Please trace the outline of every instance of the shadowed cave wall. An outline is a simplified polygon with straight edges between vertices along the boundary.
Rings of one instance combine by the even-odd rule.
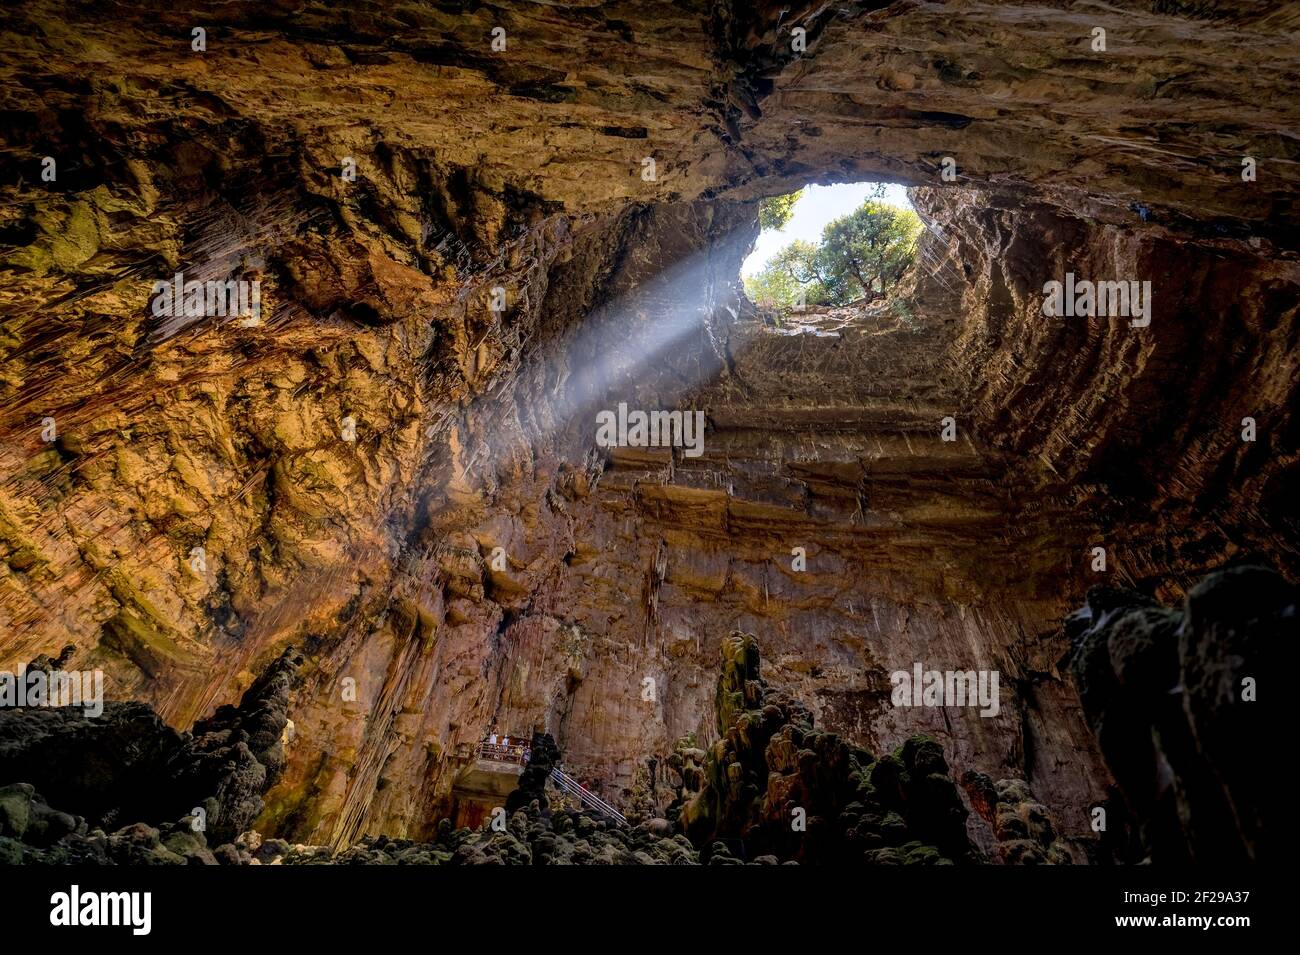
[[[290,6],[184,13],[163,6],[30,4],[4,11],[0,455],[0,667],[74,645],[73,666],[105,670],[110,698],[145,700],[180,728],[233,701],[290,645],[304,652],[287,761],[256,828],[291,839],[340,845],[366,833],[425,836],[447,807],[451,754],[490,728],[551,731],[569,766],[617,800],[643,788],[682,735],[711,741],[717,659],[732,628],[759,635],[766,679],[808,702],[819,723],[877,750],[924,730],[942,741],[953,769],[1022,776],[1075,833],[1110,781],[1065,672],[1062,619],[1092,583],[1090,548],[1107,547],[1109,577],[1173,602],[1206,570],[1249,553],[1296,576],[1296,488],[1295,5],[1117,3],[1101,14],[1064,4],[693,4]],[[836,336],[777,335],[739,292],[738,268],[756,233],[756,200],[806,183],[883,178],[908,183],[928,228],[907,314],[837,316]],[[593,448],[592,414],[621,400],[642,408],[701,407],[709,422],[704,456]],[[179,270],[194,278],[258,277],[264,293],[261,326],[153,319],[151,285]],[[1153,281],[1153,325],[1042,317],[1041,285],[1068,272]],[[919,661],[941,669],[998,668],[1004,677],[1001,714],[890,707],[888,673]],[[938,421],[951,414],[962,438],[943,443]],[[942,156],[957,160],[958,182],[940,180]],[[1092,26],[1107,28],[1108,51],[1090,49]],[[790,548],[802,546],[810,569],[791,572]],[[807,50],[791,50],[791,26],[807,29]],[[1243,156],[1258,158],[1258,179],[1242,181]],[[489,46],[495,24],[511,38],[501,54]],[[189,47],[196,25],[208,26],[207,50]],[[1258,441],[1240,441],[1245,416],[1257,420]],[[507,290],[506,311],[489,308],[492,287]],[[54,183],[39,178],[44,156],[59,164]]]

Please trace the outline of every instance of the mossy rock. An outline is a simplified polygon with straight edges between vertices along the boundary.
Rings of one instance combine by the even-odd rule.
[[[34,797],[34,788],[28,784],[15,784],[0,788],[0,836],[21,839],[27,831],[32,815],[32,804]]]
[[[895,753],[911,775],[921,777],[937,774],[946,776],[950,773],[944,755],[942,745],[932,737],[917,735],[909,738]]]
[[[1003,842],[999,847],[1003,858],[1006,864],[1021,865],[1047,864],[1047,859],[1038,845],[1030,840],[1020,839]]]
[[[865,863],[873,865],[903,865],[904,855],[896,848],[887,848],[867,850],[863,856]]]
[[[904,843],[908,836],[908,828],[904,819],[898,814],[890,811],[882,820],[878,830],[881,837],[887,845],[900,846]]]
[[[906,851],[903,861],[903,865],[937,865],[947,861],[936,847],[925,845],[917,845],[916,847]]]
[[[875,799],[888,809],[901,810],[905,802],[904,790],[905,770],[901,760],[893,756],[884,756],[872,765],[869,781],[873,789]]]

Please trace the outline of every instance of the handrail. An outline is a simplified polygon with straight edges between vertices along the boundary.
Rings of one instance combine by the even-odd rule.
[[[552,768],[549,778],[563,791],[575,796],[584,804],[611,818],[620,825],[626,826],[627,822],[625,817],[601,798],[584,787],[569,775],[558,768]]]
[[[509,762],[524,765],[527,761],[525,757],[527,747],[514,745],[508,746],[483,742],[476,745],[472,751],[472,757],[501,762]]]
[[[552,769],[552,778],[562,790],[579,798],[582,803],[614,818],[622,820],[621,815],[598,796],[587,789],[562,770]]]

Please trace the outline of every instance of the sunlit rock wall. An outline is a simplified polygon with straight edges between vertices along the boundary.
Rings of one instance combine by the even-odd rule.
[[[710,737],[718,643],[735,626],[760,635],[768,679],[811,701],[818,719],[868,746],[891,747],[918,729],[941,737],[954,769],[1020,775],[1078,831],[1108,782],[1059,662],[1061,617],[1092,579],[1092,547],[1107,547],[1109,573],[1174,595],[1204,567],[1247,548],[1295,569],[1295,261],[1294,4],[942,5],[628,4],[381,5],[228,7],[31,3],[1,13],[0,268],[0,667],[74,645],[73,666],[105,670],[110,697],[146,699],[181,727],[236,699],[288,644],[305,651],[288,762],[258,827],[266,832],[340,845],[367,831],[422,835],[446,807],[453,752],[489,730],[553,732],[571,769],[611,797],[668,799],[661,762],[680,736]],[[753,200],[806,183],[884,177],[933,188],[917,200],[932,227],[909,309],[809,317],[819,334],[783,335],[739,297],[737,270],[755,233]],[[1070,269],[1152,280],[1158,295],[1150,328],[1041,316],[1041,287]],[[596,450],[592,417],[617,404],[706,411],[705,454]],[[919,662],[938,669],[998,668],[1000,714],[891,706],[888,674]],[[155,284],[181,272],[189,280],[259,282],[258,324],[154,314]],[[1257,420],[1258,441],[1240,441],[1242,417]]]

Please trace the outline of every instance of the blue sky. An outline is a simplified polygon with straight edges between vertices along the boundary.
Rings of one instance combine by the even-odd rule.
[[[780,231],[763,231],[757,239],[754,249],[742,264],[742,275],[748,276],[757,273],[771,257],[791,242],[800,239],[811,241],[819,240],[823,229],[829,222],[853,211],[863,202],[874,183],[863,183],[806,186],[794,209],[793,216]],[[890,184],[885,187],[884,202],[910,208],[904,187]]]

